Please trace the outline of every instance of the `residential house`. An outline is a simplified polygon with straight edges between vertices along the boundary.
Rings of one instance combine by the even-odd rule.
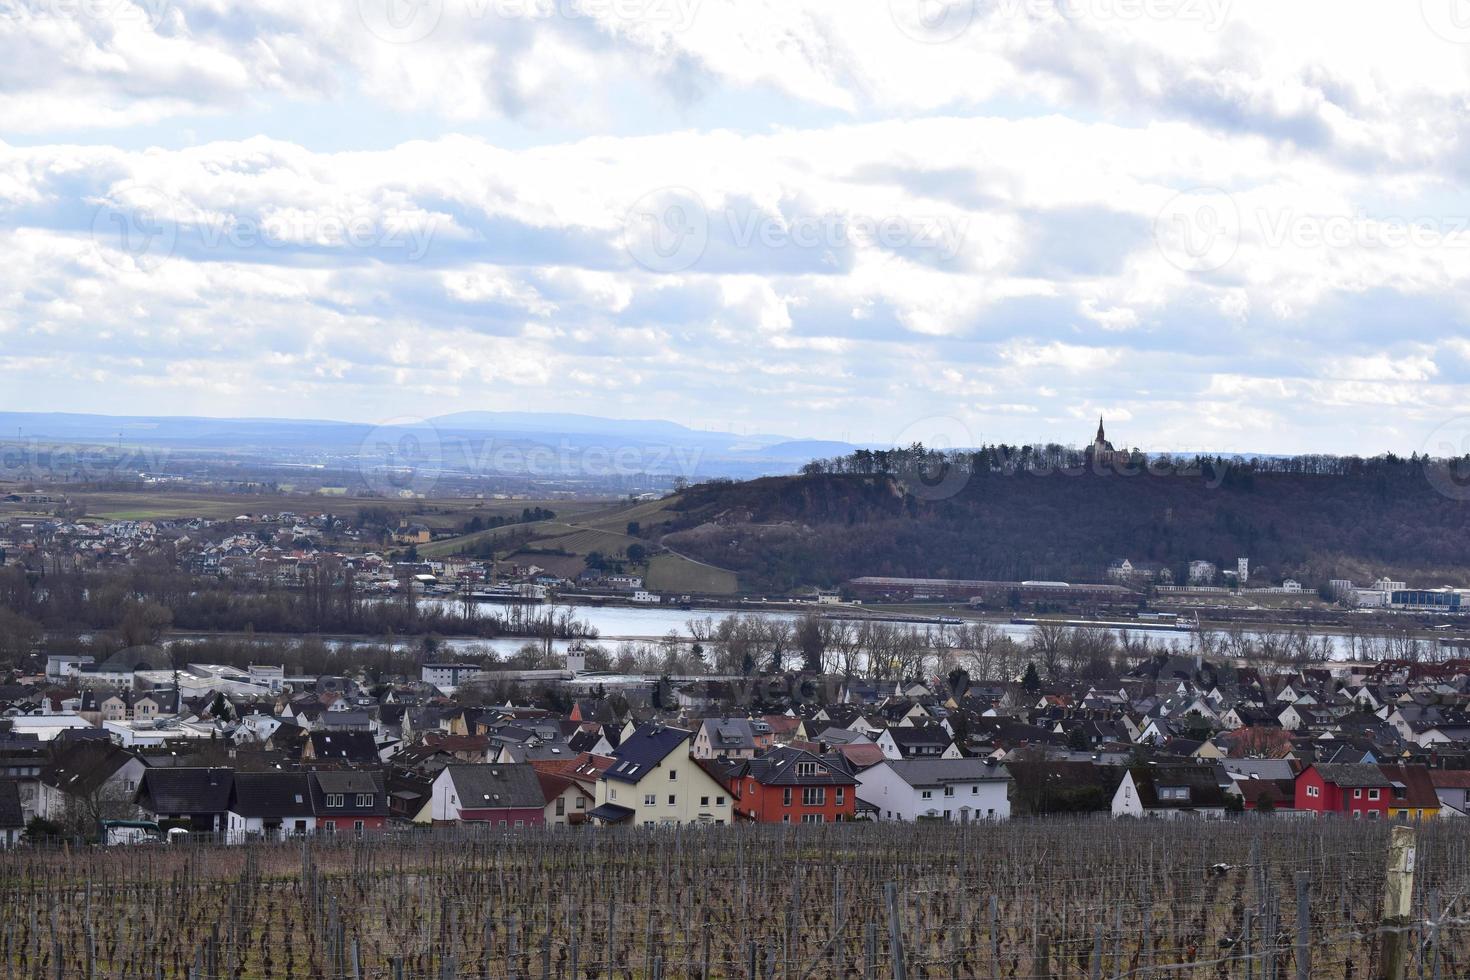
[[[727,772],[726,783],[734,800],[736,818],[766,823],[828,823],[854,819],[858,780],[848,772],[845,765],[797,748],[781,747],[756,758],[735,763]]]
[[[986,760],[967,758],[893,759],[889,758],[857,774],[859,798],[875,809],[879,819],[907,821],[938,819],[960,822],[987,819],[1008,819],[1010,815],[1009,788],[1011,778],[1005,767]]]
[[[1111,810],[1115,817],[1123,816],[1171,819],[1182,817],[1222,818],[1225,814],[1227,795],[1236,795],[1229,776],[1216,766],[1195,764],[1164,766],[1141,766],[1126,771],[1114,793]]]
[[[704,719],[693,740],[692,756],[699,759],[752,759],[769,749],[773,743],[773,734],[770,725],[764,721],[740,718]]]
[[[710,764],[690,756],[691,731],[655,724],[643,724],[626,734],[613,754],[614,763],[603,772],[597,784],[596,806],[590,816],[602,823],[630,823],[636,825],[704,823],[719,825],[732,823],[733,815],[729,793],[718,776],[705,766]]]
[[[142,812],[154,821],[177,821],[193,832],[208,833],[223,833],[226,829],[234,778],[234,770],[223,768],[149,768],[144,774],[136,795],[136,803]]]
[[[364,731],[319,731],[310,731],[302,748],[301,761],[325,762],[329,761],[354,766],[372,766],[380,761],[376,740],[371,733]]]
[[[1429,769],[1421,765],[1354,764],[1314,763],[1297,774],[1295,800],[1297,809],[1315,816],[1330,814],[1360,819],[1416,820],[1438,817],[1441,806]]]
[[[891,727],[886,729],[874,740],[887,758],[895,760],[904,759],[958,759],[963,756],[946,729],[937,725],[918,727]]]
[[[434,780],[431,797],[431,815],[435,825],[464,822],[487,823],[503,827],[541,826],[544,822],[544,809],[547,802],[535,769],[528,763],[493,763],[474,765],[450,765],[443,768]]]
[[[589,789],[573,776],[538,769],[536,773],[545,799],[543,822],[548,825],[579,825],[586,822],[588,813],[596,806],[595,791]]]
[[[148,767],[137,756],[109,742],[88,740],[68,747],[40,771],[35,809],[36,815],[55,822],[65,822],[74,817],[89,823],[102,819],[124,819],[134,815],[134,797]]]
[[[313,808],[319,831],[326,834],[352,832],[358,834],[383,830],[386,826],[389,812],[385,780],[381,771],[357,769],[348,771],[320,771],[309,774]]]
[[[233,844],[252,839],[278,840],[310,833],[317,827],[310,784],[310,773],[301,772],[265,771],[236,773],[226,817],[227,840]]]

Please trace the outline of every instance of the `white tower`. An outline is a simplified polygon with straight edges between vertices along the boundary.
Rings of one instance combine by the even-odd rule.
[[[1239,557],[1237,563],[1237,578],[1240,585],[1246,584],[1249,576],[1249,559],[1245,557]]]

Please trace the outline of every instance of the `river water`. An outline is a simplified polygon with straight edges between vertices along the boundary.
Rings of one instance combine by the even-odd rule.
[[[672,631],[687,641],[689,637],[688,623],[692,620],[720,619],[733,614],[794,622],[807,611],[698,609],[686,610],[670,606],[597,606],[557,603],[535,608],[558,615],[567,613],[597,630],[597,644],[611,648],[624,641],[647,641],[660,639]],[[1193,650],[1194,636],[1191,632],[1144,628],[1108,628],[1116,637],[1128,631],[1133,637],[1147,636],[1156,647],[1184,652]],[[512,653],[528,641],[524,638],[501,638],[493,640],[454,639],[443,641],[448,649],[490,649],[503,656]],[[1333,659],[1346,660],[1351,656],[1351,638],[1345,635],[1330,633],[1310,633],[1310,637],[1317,646],[1325,639],[1330,646]],[[1032,626],[1007,622],[988,622],[993,629],[1023,644],[1030,638]],[[917,630],[939,629],[938,623],[910,623]],[[425,597],[424,604],[452,603],[456,600]],[[570,641],[553,641],[554,650],[565,651]],[[486,603],[496,612],[504,612],[506,607]],[[1426,655],[1434,653],[1431,641],[1426,647]],[[1256,638],[1259,634],[1246,631],[1247,638]]]
[[[718,620],[731,615],[737,615],[794,622],[807,611],[770,610],[682,609],[670,606],[610,606],[563,603],[516,607],[494,603],[480,603],[477,607],[488,613],[507,615],[513,608],[559,617],[566,613],[596,630],[595,643],[614,652],[620,643],[658,641],[672,631],[683,641],[690,641],[688,623],[692,620]],[[497,638],[451,637],[438,640],[444,658],[492,654],[500,659],[511,656],[527,643],[545,644],[529,637],[501,637]],[[1156,648],[1192,653],[1195,639],[1191,632],[1156,629],[1112,627],[1107,630],[1116,636],[1126,632],[1135,637],[1147,636]],[[1333,660],[1347,660],[1351,654],[1351,642],[1348,636],[1329,633],[1308,634],[1316,645],[1325,639],[1330,645]],[[1026,624],[986,621],[992,628],[1024,645],[1030,638],[1032,627]],[[457,599],[429,596],[418,600],[425,606],[451,606],[460,611],[460,603]],[[379,638],[350,639],[336,638],[325,641],[333,645],[387,642]],[[407,648],[421,644],[421,638],[407,637],[391,641],[396,646]],[[909,622],[913,630],[939,630],[937,622]],[[554,652],[564,652],[573,641],[553,638],[551,645]],[[1425,648],[1426,660],[1435,653],[1432,640]]]

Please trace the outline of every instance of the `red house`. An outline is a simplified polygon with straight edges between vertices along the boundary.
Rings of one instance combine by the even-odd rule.
[[[856,779],[837,763],[800,749],[781,746],[755,759],[743,760],[728,770],[725,782],[731,792],[735,819],[769,823],[822,823],[853,819],[856,807]]]
[[[356,833],[381,831],[388,825],[389,809],[385,778],[380,770],[345,770],[341,771],[321,771],[311,773],[311,793],[317,828],[322,833]]]
[[[1402,765],[1361,764],[1314,764],[1303,770],[1295,780],[1295,805],[1298,810],[1316,815],[1334,814],[1355,819],[1416,819],[1438,816],[1439,804],[1428,770],[1424,766]]]

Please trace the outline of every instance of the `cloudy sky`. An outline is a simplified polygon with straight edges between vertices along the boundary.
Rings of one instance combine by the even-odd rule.
[[[852,441],[1085,441],[1103,412],[1116,442],[1158,449],[1363,452],[1433,448],[1470,413],[1470,115],[1470,2],[1462,0],[316,0],[0,0],[0,409],[330,418],[369,421],[468,410],[566,411]]]

